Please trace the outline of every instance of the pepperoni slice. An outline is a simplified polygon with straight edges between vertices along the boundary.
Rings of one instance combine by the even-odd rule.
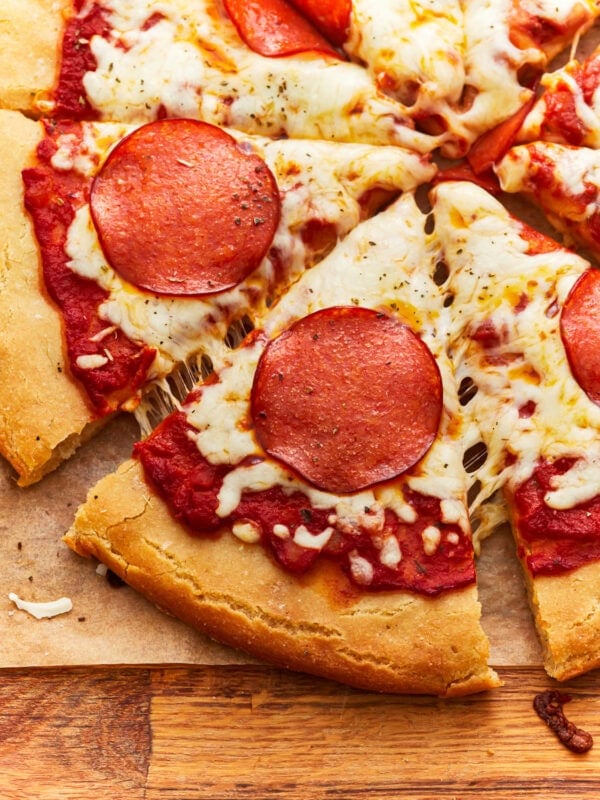
[[[121,276],[138,287],[158,293],[173,295],[199,295],[216,293],[236,285],[258,266],[269,248],[279,221],[280,203],[276,181],[266,165],[257,155],[244,151],[230,135],[212,125],[189,119],[165,119],[140,127],[116,146],[93,181],[90,199],[91,212],[106,259]]]
[[[237,29],[240,36],[247,46],[258,54],[269,57],[280,57],[308,51],[317,51],[339,59],[340,55],[316,28],[291,5],[285,0],[224,0],[226,11]]]
[[[560,325],[562,339],[572,372],[576,380],[592,401],[600,405],[600,269],[588,269],[579,278],[569,293],[562,310]]]
[[[329,41],[338,46],[342,45],[347,39],[352,7],[352,0],[329,0],[325,3],[321,0],[290,0],[291,4],[297,8]]]
[[[430,447],[437,433],[442,409],[442,384],[437,364],[427,347],[408,326],[389,316],[362,307],[332,307],[312,314],[300,320],[267,345],[256,369],[251,398],[251,409],[257,437],[264,450],[293,469],[311,483],[324,490],[339,493],[352,492],[398,476],[419,461]]]
[[[527,116],[531,110],[536,100],[536,96],[533,92],[531,97],[520,109],[507,119],[500,123],[494,128],[484,133],[472,146],[467,156],[467,161],[476,175],[481,175],[492,169],[494,164],[507,152],[514,142],[520,131]]]

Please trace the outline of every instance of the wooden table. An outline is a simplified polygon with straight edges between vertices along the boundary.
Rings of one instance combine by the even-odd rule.
[[[291,800],[431,798],[505,800],[600,797],[600,686],[597,673],[582,677],[563,687],[574,699],[565,709],[574,722],[596,735],[597,746],[582,757],[566,751],[531,709],[535,693],[556,685],[540,670],[527,668],[502,669],[503,689],[454,701],[377,695],[348,689],[329,682],[263,667],[235,666],[230,667],[145,667],[57,668],[6,670],[0,673],[0,796],[1,800],[96,799],[185,800],[239,798],[283,798]]]

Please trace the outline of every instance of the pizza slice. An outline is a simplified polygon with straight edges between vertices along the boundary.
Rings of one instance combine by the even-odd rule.
[[[27,62],[20,69],[20,58],[0,60],[0,79],[6,86],[5,102],[14,105],[16,96],[29,95],[25,111],[68,118],[118,120],[140,123],[163,115],[192,117],[255,134],[404,145],[422,152],[441,146],[446,156],[462,156],[475,139],[517,111],[532,95],[532,86],[553,56],[591,26],[600,12],[596,0],[568,0],[557,9],[549,0],[530,0],[526,3],[492,2],[412,3],[402,0],[379,4],[371,0],[339,0],[324,7],[310,0],[230,0],[226,2],[173,0],[150,9],[131,0],[104,0],[88,5],[38,0],[41,12],[53,18],[46,29],[55,49],[39,46],[38,72],[54,75],[46,84],[34,71],[29,92],[20,91],[15,72],[30,75]],[[28,30],[21,8],[10,5],[6,14],[11,29]]]
[[[98,558],[149,599],[214,638],[276,663],[374,690],[459,695],[497,686],[497,678],[487,665],[488,645],[480,627],[471,535],[466,509],[466,481],[462,462],[461,423],[452,369],[445,352],[447,310],[435,280],[437,261],[436,237],[425,232],[426,218],[408,193],[387,209],[359,225],[328,256],[300,279],[212,376],[204,382],[135,449],[135,458],[93,488],[65,540],[79,554]]]
[[[229,133],[195,120],[164,120],[139,128],[121,124],[64,122],[44,125],[7,110],[0,113],[0,146],[6,167],[0,185],[6,229],[0,310],[4,324],[1,365],[2,451],[17,469],[22,484],[34,482],[66,456],[109,414],[120,408],[134,409],[147,382],[163,379],[187,359],[193,369],[225,352],[236,327],[250,327],[282,291],[360,221],[400,191],[414,188],[435,171],[425,158],[396,148],[321,142],[272,141]]]
[[[522,195],[539,207],[553,226],[563,234],[568,244],[578,244],[597,256],[600,252],[600,150],[541,141],[512,147],[494,168],[504,192]]]
[[[512,217],[496,199],[473,184],[456,182],[438,185],[433,196],[434,215],[449,276],[446,286],[454,310],[453,355],[467,429],[467,451],[473,458],[472,480],[479,491],[474,507],[502,489],[529,589],[536,625],[545,653],[545,667],[551,676],[564,680],[600,665],[600,479],[600,436],[598,319],[600,274],[584,260]]]
[[[440,98],[430,110],[426,128],[432,132],[449,131],[448,141],[442,144],[442,153],[453,158],[464,156],[474,142],[487,132],[493,130],[516,114],[533,99],[536,83],[552,59],[577,37],[589,30],[600,13],[600,7],[595,0],[555,3],[550,0],[528,0],[524,2],[497,0],[471,0],[464,4],[463,87],[460,97]],[[497,133],[493,143],[497,146]]]
[[[544,141],[570,145],[596,148],[600,147],[600,98],[597,91],[600,86],[600,48],[596,48],[585,60],[572,59],[563,67],[542,76],[540,83],[543,92],[526,117],[516,139],[516,143],[525,143],[535,141]]]
[[[255,134],[398,145],[424,152],[436,147],[437,138],[416,130],[406,105],[378,88],[376,80],[362,64],[354,63],[313,29],[307,40],[306,27],[313,27],[286,2],[252,3],[176,0],[151,5],[128,0],[100,0],[94,3],[48,2],[52,14],[64,21],[53,60],[53,80],[38,90],[26,112],[69,119],[100,119],[139,123],[166,116],[190,117]],[[12,26],[28,26],[19,8]],[[0,63],[9,84],[14,67]],[[411,16],[405,8],[400,18]]]
[[[317,3],[313,0],[256,0],[253,4],[240,0],[226,0],[225,8],[245,43],[256,53],[264,56],[277,57],[313,49],[338,58],[342,56],[364,67],[374,84],[387,96],[401,102],[409,116],[421,122],[438,108],[438,103],[459,103],[464,85],[464,38],[463,11],[459,0],[443,3],[412,3],[405,0],[390,0],[384,4],[369,0],[339,0],[327,4]],[[305,33],[306,40],[299,40],[299,31],[304,31],[307,21],[323,38],[318,40]]]

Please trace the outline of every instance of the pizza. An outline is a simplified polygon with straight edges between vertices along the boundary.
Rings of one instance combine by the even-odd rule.
[[[7,175],[5,194],[17,251],[10,257],[21,270],[11,270],[0,303],[0,312],[10,328],[17,303],[43,305],[40,328],[53,324],[57,330],[31,338],[26,359],[23,347],[7,338],[2,345],[2,402],[5,422],[0,437],[1,450],[13,463],[24,486],[40,478],[118,408],[134,409],[144,384],[166,378],[183,361],[194,371],[226,350],[237,329],[248,325],[302,270],[321,257],[334,241],[395,193],[412,190],[435,170],[421,155],[396,148],[358,144],[248,138],[195,120],[170,119],[143,126],[71,121],[55,125],[23,118],[13,111],[0,113],[0,143],[18,169]],[[215,272],[202,287],[165,272],[168,257],[178,260],[182,226],[198,214],[219,220],[209,239],[186,243],[192,264],[203,246],[211,252]],[[52,383],[56,408],[72,407],[68,414],[39,415],[39,381],[22,380],[17,395],[10,379],[24,362],[34,363]],[[119,270],[119,249],[133,247],[147,276],[151,250],[156,272],[153,286],[136,275],[133,263]],[[145,162],[149,147],[162,153],[151,171],[131,176],[132,161]],[[171,235],[158,242],[149,226],[158,216],[167,231],[165,208],[171,207]],[[41,257],[44,279],[54,309],[38,295],[36,243]],[[230,230],[218,250],[215,235],[224,229],[222,204],[228,205]],[[169,196],[183,189],[198,202],[169,206]],[[66,327],[67,359],[63,355],[56,308]],[[201,169],[192,163],[198,148],[206,148]],[[219,281],[218,295],[212,296],[210,282]],[[22,195],[21,207],[13,208],[12,197]],[[84,390],[73,394],[73,377]],[[121,186],[120,200],[108,197]],[[245,264],[236,257],[236,249],[245,253]],[[20,342],[21,329],[13,324],[14,333]],[[46,340],[51,338],[54,350],[47,349]],[[15,196],[15,179],[22,184]],[[103,251],[113,248],[108,260]]]
[[[545,653],[547,671],[562,680],[599,663],[594,643],[597,639],[599,619],[595,611],[595,588],[599,568],[595,557],[598,504],[597,464],[598,398],[598,273],[587,261],[512,217],[495,198],[474,185],[442,183],[436,190],[435,205],[444,260],[449,272],[448,291],[461,312],[455,316],[452,348],[457,382],[464,387],[462,398],[468,448],[485,447],[473,473],[478,489],[473,511],[491,497],[499,484],[503,487],[503,501],[513,529]]]
[[[0,301],[0,448],[24,487],[44,478],[117,413],[135,414],[141,433],[130,460],[91,489],[64,540],[73,551],[98,560],[155,604],[213,638],[276,664],[375,690],[457,696],[497,687],[477,594],[477,553],[499,523],[511,524],[549,674],[561,681],[600,665],[598,639],[600,362],[598,274],[590,260],[597,249],[597,51],[555,67],[554,57],[594,35],[600,4],[591,0],[475,0],[449,3],[360,0],[201,0],[32,0],[6,4],[1,14],[9,45],[0,52],[0,200],[5,234]],[[512,194],[534,199],[557,231],[524,223],[510,211]],[[33,40],[23,20],[38,21]]]
[[[466,506],[466,475],[461,462],[459,405],[450,366],[436,328],[444,312],[443,293],[433,280],[436,254],[423,230],[426,219],[409,193],[379,215],[357,226],[335,250],[303,276],[217,373],[139,445],[136,460],[95,490],[67,541],[80,553],[97,556],[138,587],[145,586],[159,605],[236,645],[279,661],[374,688],[453,695],[493,686],[496,680],[488,668],[474,585],[473,552]],[[436,621],[438,612],[462,629],[459,638],[447,647],[447,630]],[[124,513],[133,493],[145,506],[127,523]],[[150,505],[136,490],[146,473],[154,490]],[[124,500],[106,519],[103,512],[107,496]],[[404,324],[381,301],[387,297],[403,312]],[[143,546],[138,559],[126,543],[138,543],[143,529]],[[405,389],[402,407],[393,400],[399,381]],[[184,528],[170,520],[164,508],[171,507]],[[422,391],[429,386],[424,415]],[[149,577],[169,575],[163,583]]]

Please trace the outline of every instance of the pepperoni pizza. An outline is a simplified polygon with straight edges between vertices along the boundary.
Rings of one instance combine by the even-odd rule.
[[[0,447],[26,486],[53,469],[114,412],[134,411],[143,431],[131,460],[92,489],[65,540],[74,551],[97,558],[154,602],[213,637],[276,663],[379,690],[458,695],[495,687],[476,591],[475,552],[495,521],[511,521],[551,675],[563,679],[600,665],[598,603],[600,592],[599,441],[598,281],[588,261],[518,220],[480,186],[534,196],[558,228],[593,252],[598,249],[595,176],[597,55],[546,73],[550,60],[591,28],[600,13],[596,0],[478,0],[449,2],[268,0],[29,0],[7,4],[1,13],[10,44],[0,52],[0,152],[7,167],[0,179],[5,244],[0,301]],[[437,164],[467,155],[468,163],[440,171]]]
[[[362,218],[375,212],[382,202],[429,179],[435,170],[424,157],[401,149],[358,144],[266,139],[226,131],[196,120],[168,119],[143,126],[75,121],[54,123],[33,122],[7,111],[0,113],[0,145],[15,168],[23,167],[21,188],[17,170],[5,176],[7,224],[15,250],[0,303],[0,314],[10,335],[2,342],[0,396],[3,409],[0,446],[17,470],[24,486],[40,478],[116,409],[135,409],[144,385],[166,377],[183,361],[196,373],[221,357],[235,337],[292,282]],[[23,346],[14,306],[32,301],[42,307],[40,325],[54,328]],[[34,362],[40,378],[51,381],[53,404],[70,408],[69,414],[40,415],[40,383],[22,380],[15,394],[14,376]],[[53,307],[38,296],[36,242],[40,252],[45,285]],[[66,338],[66,358],[63,354],[55,307],[62,317]],[[201,286],[193,277],[194,266],[201,258],[206,268]],[[21,194],[29,219],[12,201]],[[201,237],[185,238],[185,231],[203,230]],[[73,393],[73,378],[82,389]],[[187,276],[182,252],[187,253]],[[123,259],[124,251],[136,256]]]
[[[202,384],[136,448],[136,459],[96,488],[66,540],[78,552],[99,558],[162,606],[220,639],[280,663],[375,689],[457,695],[494,686],[497,679],[486,663],[487,645],[479,624],[472,542],[466,505],[467,481],[462,462],[462,425],[456,388],[443,336],[448,316],[443,293],[434,280],[437,251],[425,230],[426,219],[409,193],[383,212],[357,226],[337,248],[298,281],[229,358],[229,363]],[[153,489],[140,514],[125,511],[146,479]]]

